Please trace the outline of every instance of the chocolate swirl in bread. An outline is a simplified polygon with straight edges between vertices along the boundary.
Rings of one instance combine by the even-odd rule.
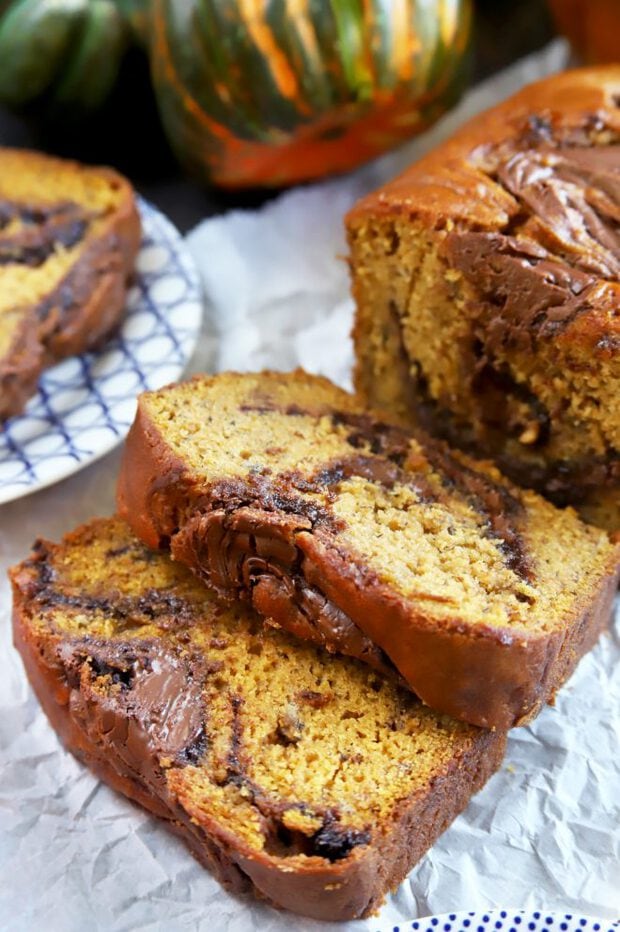
[[[121,177],[106,169],[93,169],[27,152],[0,149],[0,404],[0,421],[19,412],[35,389],[41,370],[66,356],[100,344],[116,326],[124,306],[126,288],[139,243],[140,226],[131,188]]]
[[[614,400],[620,390],[620,334],[617,309],[620,298],[620,118],[617,106],[620,70],[611,67],[557,75],[529,88],[475,120],[393,182],[358,204],[348,217],[354,292],[358,306],[356,330],[357,384],[369,402],[415,422],[471,452],[492,456],[506,473],[522,483],[539,489],[559,503],[585,504],[604,484],[612,501],[620,495],[620,425]],[[615,512],[610,511],[608,527],[614,529]]]
[[[463,725],[428,711],[409,693],[379,677],[366,666],[331,656],[277,631],[266,633],[250,609],[224,609],[184,567],[142,546],[120,519],[94,521],[72,533],[60,545],[38,542],[32,557],[12,571],[15,641],[43,707],[68,748],[105,781],[162,818],[187,841],[197,857],[234,893],[254,892],[275,905],[317,918],[337,920],[365,916],[377,908],[388,889],[394,888],[500,763],[506,736]]]
[[[381,672],[396,674],[430,706],[479,725],[502,727],[531,719],[562,683],[608,619],[619,557],[603,533],[582,524],[573,513],[558,511],[535,494],[518,490],[487,464],[477,464],[427,438],[415,436],[364,411],[356,400],[326,381],[298,372],[290,374],[219,375],[143,395],[128,439],[119,482],[119,509],[149,547],[165,546],[226,600],[247,600],[268,621],[328,649],[361,658]]]

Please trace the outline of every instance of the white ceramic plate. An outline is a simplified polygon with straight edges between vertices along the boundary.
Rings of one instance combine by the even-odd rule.
[[[37,395],[31,399],[24,414],[10,419],[0,432],[0,504],[23,496],[63,479],[104,455],[123,440],[134,417],[137,395],[144,390],[157,388],[179,378],[189,361],[199,336],[203,305],[199,276],[178,232],[170,222],[150,204],[139,200],[144,235],[137,261],[137,279],[128,296],[127,311],[119,333],[98,352],[71,358],[46,371],[41,379]]]
[[[484,912],[462,912],[430,917],[395,924],[371,926],[372,932],[620,932],[620,920],[599,919],[547,911],[492,910]]]

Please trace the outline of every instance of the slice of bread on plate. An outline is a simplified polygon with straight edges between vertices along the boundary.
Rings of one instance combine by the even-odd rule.
[[[117,326],[124,310],[128,280],[133,270],[140,240],[140,222],[131,185],[111,169],[94,168],[28,151],[0,148],[0,422],[22,411],[28,398],[34,394],[41,371],[63,358],[98,346]]]

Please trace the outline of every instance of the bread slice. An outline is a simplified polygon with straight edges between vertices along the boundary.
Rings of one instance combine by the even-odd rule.
[[[571,503],[610,530],[619,530],[617,503],[620,499],[620,133],[620,64],[561,73],[532,85],[472,121],[389,184],[361,200],[347,217],[353,287],[358,310],[354,335],[357,361],[356,386],[368,404],[416,423],[468,451],[493,458],[502,470],[520,484],[538,489],[560,505]],[[615,504],[604,510],[591,505],[604,494]]]
[[[40,372],[60,359],[99,345],[117,325],[125,304],[127,280],[133,268],[140,239],[140,222],[130,184],[112,170],[88,167],[26,151],[0,148],[0,421],[20,412],[35,390]]]
[[[480,726],[504,728],[531,719],[564,681],[609,620],[620,554],[602,531],[585,526],[571,510],[560,511],[534,493],[516,489],[491,466],[474,463],[436,442],[415,438],[365,412],[356,399],[325,380],[298,371],[291,374],[270,373],[203,377],[141,396],[137,417],[128,437],[119,481],[118,506],[139,537],[152,547],[171,546],[173,557],[189,566],[224,598],[248,600],[267,620],[329,649],[363,659],[379,671],[397,673],[429,706]]]
[[[334,657],[277,631],[266,632],[249,608],[222,609],[184,567],[146,549],[120,519],[107,519],[83,525],[58,545],[38,541],[31,558],[12,570],[15,642],[40,702],[65,745],[105,781],[162,818],[188,842],[195,855],[233,892],[253,891],[275,905],[321,919],[352,919],[373,912],[500,764],[506,736],[471,727],[428,711],[411,695],[354,661]]]

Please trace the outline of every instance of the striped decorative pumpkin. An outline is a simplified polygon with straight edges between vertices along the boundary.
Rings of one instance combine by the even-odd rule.
[[[348,169],[387,150],[430,124],[454,101],[463,85],[463,65],[471,18],[471,0],[52,0],[0,0],[0,101],[18,109],[37,109],[46,116],[75,117],[102,104],[115,82],[128,44],[140,41],[149,54],[155,92],[167,134],[181,161],[202,180],[230,188],[289,184]]]
[[[430,124],[455,100],[463,83],[462,68],[468,40],[471,14],[470,0],[183,0],[151,0],[150,53],[153,81],[167,135],[179,157],[195,175],[226,188],[285,185],[348,169],[387,150]]]

